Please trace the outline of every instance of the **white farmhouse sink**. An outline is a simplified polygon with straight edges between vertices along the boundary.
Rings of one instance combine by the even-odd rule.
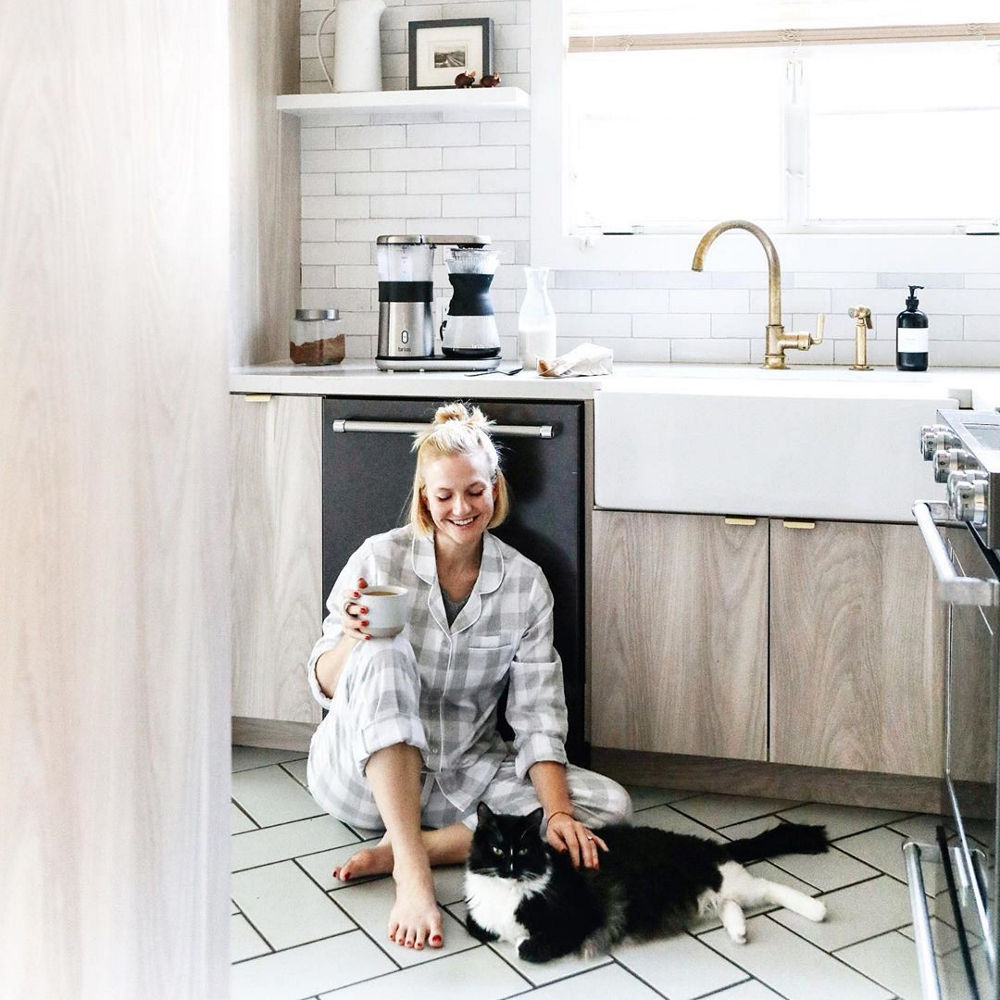
[[[919,426],[933,422],[937,408],[957,409],[968,395],[939,381],[894,378],[894,373],[850,373],[850,377],[807,371],[758,373],[739,369],[725,376],[638,377],[613,380],[595,396],[595,500],[601,508],[808,518],[913,521],[910,508],[915,499],[944,499],[944,487],[934,483],[930,466],[922,460],[919,448]]]

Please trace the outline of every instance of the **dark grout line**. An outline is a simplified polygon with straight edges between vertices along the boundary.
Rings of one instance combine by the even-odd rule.
[[[657,996],[662,997],[666,1000],[669,1000],[666,995],[659,991],[650,983],[637,974],[637,973],[622,962],[613,954],[611,954],[612,962],[633,978],[640,982],[652,991]]]

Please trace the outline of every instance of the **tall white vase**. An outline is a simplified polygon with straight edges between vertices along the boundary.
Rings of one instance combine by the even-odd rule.
[[[339,0],[336,8],[333,75],[332,83],[334,92],[344,93],[382,90],[380,39],[379,21],[386,5],[382,0]]]

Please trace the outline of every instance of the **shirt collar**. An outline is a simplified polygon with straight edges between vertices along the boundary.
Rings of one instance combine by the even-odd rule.
[[[473,591],[482,594],[492,593],[500,587],[504,574],[504,561],[499,542],[490,532],[485,532],[483,539],[483,551],[479,575]],[[417,576],[427,583],[434,584],[437,579],[437,571],[433,535],[426,536],[413,532],[412,557],[413,568]]]

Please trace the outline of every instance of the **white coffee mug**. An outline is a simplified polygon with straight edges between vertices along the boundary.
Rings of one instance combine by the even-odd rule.
[[[369,624],[362,628],[374,638],[392,637],[399,634],[407,622],[408,588],[392,585],[371,585],[360,592],[365,606],[368,610],[365,617]]]

